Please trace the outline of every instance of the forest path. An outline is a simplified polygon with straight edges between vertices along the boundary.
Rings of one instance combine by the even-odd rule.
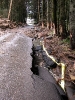
[[[48,77],[50,77],[50,75],[47,70],[41,71],[39,68],[41,75],[45,75],[46,75],[44,80],[43,78],[42,80],[42,76],[41,77],[34,75],[33,74],[30,69],[32,66],[32,56],[31,58],[30,54],[32,51],[32,39],[28,37],[21,33],[27,32],[26,31],[31,29],[31,27],[27,27],[25,28],[16,28],[12,30],[7,30],[0,34],[0,100],[61,100],[61,97],[59,92],[54,84],[50,81],[50,82],[45,79]]]

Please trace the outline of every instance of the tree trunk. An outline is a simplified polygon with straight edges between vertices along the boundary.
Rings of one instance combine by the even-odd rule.
[[[10,6],[8,14],[8,19],[10,19],[10,16],[12,5],[13,0],[10,1]]]
[[[50,24],[49,17],[49,0],[47,0],[47,27],[49,30],[49,22]]]
[[[38,0],[38,19],[40,22],[40,0]]]
[[[53,0],[54,8],[53,14],[54,16],[54,20],[56,32],[57,34],[57,0]]]
[[[52,29],[53,19],[53,0],[47,0],[47,15],[46,13],[47,17],[47,28]]]
[[[73,0],[71,0],[70,3],[70,16],[69,14],[70,20],[70,38],[71,48],[74,49],[75,49],[75,1]]]
[[[42,0],[42,28],[44,28],[44,0]]]

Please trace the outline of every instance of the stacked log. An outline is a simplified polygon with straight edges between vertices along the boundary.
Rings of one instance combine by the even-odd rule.
[[[4,29],[9,28],[15,28],[16,26],[17,25],[9,20],[10,19],[4,18],[0,18],[0,28]]]
[[[0,28],[4,29],[9,27],[10,20],[9,20],[5,18],[0,18]]]

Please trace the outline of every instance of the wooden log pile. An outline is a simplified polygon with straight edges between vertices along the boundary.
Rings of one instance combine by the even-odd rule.
[[[15,21],[14,23],[12,22],[7,18],[0,18],[0,28],[4,29],[9,28],[15,28],[17,25]]]
[[[9,24],[10,20],[4,18],[0,18],[0,28],[4,28],[2,29],[7,28],[9,27]]]

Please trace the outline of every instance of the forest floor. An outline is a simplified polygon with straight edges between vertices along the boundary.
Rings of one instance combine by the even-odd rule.
[[[63,40],[59,37],[55,35],[52,34],[51,30],[49,30],[46,28],[40,28],[42,27],[35,25],[37,26],[26,26],[28,25],[24,26],[26,25],[22,26],[11,29],[8,28],[4,30],[5,29],[0,29],[0,35],[3,34],[7,33],[5,32],[10,32],[15,33],[13,32],[17,33],[16,32],[22,33],[28,36],[29,37],[33,38],[34,39],[38,38],[45,39],[45,45],[46,49],[51,51],[50,55],[52,55],[56,58],[60,60],[60,62],[64,63],[66,65],[66,69],[65,76],[66,77],[65,80],[67,79],[69,81],[71,81],[71,79],[74,83],[75,77],[75,50],[71,50],[70,46],[69,41],[68,39],[63,39]],[[60,72],[58,71],[56,72],[54,72],[58,74]],[[56,68],[55,70],[57,70]],[[68,79],[67,78],[68,76]]]

